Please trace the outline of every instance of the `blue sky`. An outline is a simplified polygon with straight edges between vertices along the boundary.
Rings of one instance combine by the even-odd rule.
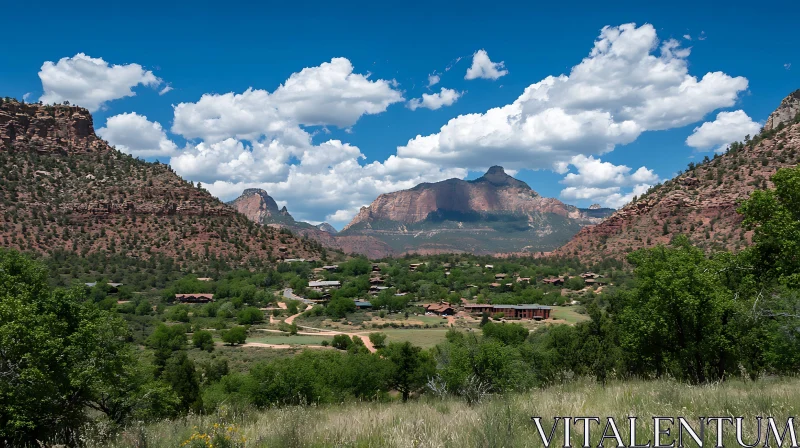
[[[646,186],[668,178],[694,158],[712,154],[727,139],[738,138],[758,127],[786,94],[800,87],[800,36],[796,33],[797,2],[778,2],[762,8],[749,3],[725,2],[724,7],[696,2],[615,2],[598,7],[590,2],[559,2],[555,4],[406,2],[389,6],[377,3],[292,2],[253,4],[249,2],[138,2],[133,5],[85,1],[78,5],[44,1],[34,5],[17,2],[4,6],[4,35],[13,36],[0,51],[0,96],[71,100],[93,109],[96,130],[119,148],[150,160],[171,161],[177,172],[228,200],[246,187],[262,186],[297,217],[315,222],[327,220],[340,227],[380,193],[451,177],[477,178],[486,167],[500,163],[542,194],[584,207],[594,202],[617,207]],[[486,111],[514,104],[528,87],[559,74],[570,77],[556,82],[546,97],[487,116]],[[686,77],[697,79],[697,92],[684,97],[680,91]],[[607,53],[591,57],[596,40],[613,43]],[[464,78],[476,59],[483,77]],[[627,39],[653,47],[643,53],[625,44]],[[587,57],[582,80],[570,72]],[[615,27],[631,23],[638,25],[618,34]],[[672,83],[659,77],[664,63]],[[288,88],[290,77],[310,68]],[[522,120],[506,129],[508,116]],[[429,86],[429,75],[438,75],[439,83]],[[720,77],[701,82],[707,73],[717,73]],[[86,54],[82,69],[75,57]],[[423,101],[423,94],[444,96]],[[483,49],[488,60],[475,57]]]

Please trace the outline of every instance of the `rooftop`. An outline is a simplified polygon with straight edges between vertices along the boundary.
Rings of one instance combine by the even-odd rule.
[[[319,287],[336,286],[340,286],[342,282],[338,281],[310,281],[308,285],[310,287]]]

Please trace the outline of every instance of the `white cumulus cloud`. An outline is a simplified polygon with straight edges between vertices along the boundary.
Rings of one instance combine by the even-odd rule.
[[[379,194],[410,188],[422,182],[433,182],[452,177],[464,178],[467,170],[457,169],[442,170],[435,164],[413,159],[400,159],[393,155],[383,162],[374,162],[364,165],[359,162],[365,157],[357,147],[335,140],[303,147],[281,147],[279,143],[256,144],[250,149],[234,139],[209,145],[202,144],[171,160],[171,164],[178,173],[195,180],[201,180],[210,192],[226,200],[235,198],[246,188],[256,187],[264,189],[278,200],[285,202],[295,218],[315,222],[324,220],[338,226],[344,225],[358,212],[359,208],[372,202]],[[290,158],[300,163],[288,164]]]
[[[658,176],[652,171],[643,166],[631,174],[631,168],[624,165],[615,165],[609,162],[604,162],[591,156],[587,157],[582,155],[579,155],[572,158],[570,164],[577,168],[578,173],[568,173],[561,183],[572,186],[602,186],[611,185],[622,186],[640,183],[653,183],[658,181]]]
[[[436,74],[432,74],[428,76],[428,87],[431,87],[439,83],[441,79],[439,75]]]
[[[279,201],[286,203],[295,218],[316,222],[324,220],[340,225],[346,224],[361,207],[370,203],[378,194],[412,187],[421,182],[430,182],[452,177],[464,177],[468,172],[460,168],[441,169],[437,164],[417,159],[391,156],[384,161],[362,164],[365,156],[358,147],[334,139],[315,145],[305,126],[336,126],[348,129],[363,115],[383,112],[392,104],[404,100],[394,81],[368,79],[367,75],[355,74],[349,60],[337,58],[316,67],[307,68],[293,75],[273,92],[251,88],[241,93],[205,94],[196,103],[181,103],[175,107],[172,131],[190,139],[202,139],[197,143],[190,143],[170,160],[171,166],[181,175],[204,184],[209,191],[225,200],[236,198],[245,188],[264,188]],[[434,100],[444,104],[456,100],[446,92],[445,97]]]
[[[495,80],[509,73],[507,72],[503,61],[495,63],[491,61],[486,51],[482,49],[476,52],[473,56],[473,61],[471,66],[467,71],[465,77],[466,80],[471,80],[481,78]]]
[[[44,93],[39,100],[45,103],[58,103],[66,101],[85,107],[93,112],[101,108],[106,102],[125,97],[134,96],[133,87],[140,85],[156,87],[163,82],[150,71],[146,70],[139,64],[112,65],[100,58],[93,58],[82,53],[78,54],[72,57],[64,57],[56,63],[49,61],[44,62],[39,73]]]
[[[97,134],[124,153],[143,158],[175,155],[178,147],[167,136],[160,123],[149,121],[146,116],[140,115],[134,112],[116,115],[108,118],[105,126],[97,130]]]
[[[485,166],[487,157],[509,169],[548,169],[561,170],[577,155],[600,155],[613,150],[616,145],[631,143],[643,132],[680,127],[700,120],[715,109],[732,106],[748,85],[747,78],[730,76],[721,72],[710,72],[699,78],[689,74],[687,59],[691,52],[670,39],[660,44],[655,29],[652,25],[625,24],[618,27],[604,27],[588,56],[570,70],[569,75],[550,76],[528,87],[513,103],[483,112],[457,116],[441,127],[438,133],[413,138],[397,152],[400,157],[417,158],[450,167],[479,168]]]
[[[760,130],[761,126],[750,118],[742,109],[730,112],[719,112],[714,121],[704,122],[701,126],[694,128],[693,132],[686,140],[687,145],[699,150],[721,152],[725,150],[729,143],[743,140],[746,135],[756,135]]]
[[[199,138],[216,141],[231,137],[241,139],[254,140],[263,135],[273,135],[280,134],[296,143],[298,138],[302,140],[303,136],[298,133],[297,125],[333,125],[344,129],[353,126],[362,115],[383,113],[391,104],[403,101],[402,93],[395,89],[396,83],[390,80],[369,80],[367,75],[355,74],[351,62],[344,58],[335,58],[328,62],[295,73],[272,93],[265,90],[251,88],[241,93],[205,94],[196,103],[181,103],[174,107],[175,118],[172,131],[188,138]]]
[[[654,184],[660,180],[653,170],[642,167],[631,173],[632,168],[624,165],[615,165],[609,162],[605,162],[590,156],[577,155],[568,163],[577,169],[578,173],[568,173],[561,182],[568,186],[559,194],[564,200],[591,200],[607,207],[618,208],[631,200],[633,196],[641,194]]]
[[[444,106],[450,106],[456,102],[464,93],[451,89],[445,88],[443,87],[440,92],[431,94],[423,93],[421,99],[417,98],[410,100],[407,106],[412,110],[422,107],[434,110],[438,109]]]

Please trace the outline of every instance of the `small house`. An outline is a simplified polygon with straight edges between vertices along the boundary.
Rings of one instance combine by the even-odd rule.
[[[412,272],[416,271],[423,263],[412,263],[414,264],[409,264],[409,270]]]
[[[360,309],[365,309],[372,308],[372,306],[370,302],[368,301],[363,301],[355,300],[354,302],[357,308]]]
[[[564,284],[564,278],[560,277],[549,277],[551,278],[546,278],[542,280],[542,283],[551,285],[555,286],[559,286]]]
[[[450,304],[446,302],[435,304],[427,304],[423,305],[426,311],[434,314],[439,315],[446,316],[455,314],[455,310]]]

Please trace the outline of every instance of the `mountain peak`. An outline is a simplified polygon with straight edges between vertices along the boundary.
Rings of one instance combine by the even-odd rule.
[[[268,192],[260,188],[248,188],[243,191],[242,195],[245,196],[255,195],[257,194],[263,196],[268,196]]]
[[[332,235],[336,235],[338,232],[332,225],[326,222],[321,223],[316,226],[320,231],[326,232]]]
[[[504,187],[513,187],[531,190],[531,189],[526,183],[515,178],[507,174],[502,166],[491,166],[483,176],[471,182],[475,183],[482,182],[487,182],[495,186]]]
[[[264,189],[258,188],[246,188],[238,198],[228,203],[236,208],[236,203],[248,202],[254,205],[257,210],[265,209],[267,215],[280,212],[277,204],[271,196]],[[260,198],[255,200],[256,202],[247,199],[255,197],[256,195]],[[240,210],[240,212],[247,213]]]

